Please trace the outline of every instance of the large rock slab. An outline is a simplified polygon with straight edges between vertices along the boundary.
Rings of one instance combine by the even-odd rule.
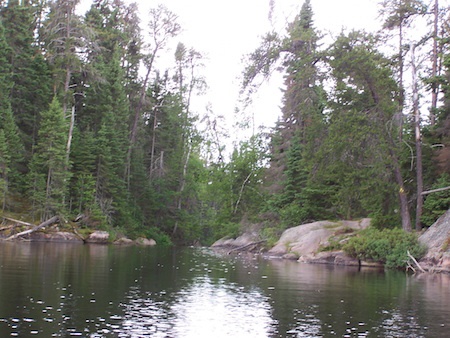
[[[43,242],[58,242],[79,243],[83,243],[83,241],[80,237],[73,233],[69,232],[64,232],[60,231],[54,232],[48,232],[50,233],[37,231],[28,235],[28,239],[32,241]]]
[[[305,224],[285,230],[279,240],[273,248],[268,251],[270,255],[282,256],[290,253],[294,253],[299,257],[306,255],[316,254],[322,246],[326,246],[328,244],[329,238],[337,233],[347,231],[348,229],[357,230],[361,230],[368,227],[371,220],[366,218],[359,221],[341,221],[337,222],[325,221],[321,221]]]
[[[422,245],[426,246],[428,250],[425,256],[420,261],[421,266],[426,269],[432,271],[450,272],[450,210],[449,210],[443,215],[419,237],[419,241]]]
[[[214,243],[212,245],[213,248],[236,248],[245,246],[259,241],[259,236],[255,233],[245,233],[235,239],[229,238],[224,238],[220,239]]]

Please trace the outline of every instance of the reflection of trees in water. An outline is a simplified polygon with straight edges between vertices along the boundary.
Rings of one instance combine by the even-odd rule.
[[[274,317],[280,324],[281,333],[289,331],[295,337],[305,337],[308,329],[314,337],[320,322],[320,332],[316,336],[330,335],[343,336],[368,336],[417,337],[430,336],[430,331],[434,332],[432,336],[444,336],[443,326],[435,325],[434,329],[430,328],[430,323],[435,323],[435,318],[443,313],[448,315],[449,308],[448,304],[450,276],[431,277],[409,276],[400,271],[386,271],[371,269],[358,270],[357,268],[320,265],[310,265],[298,263],[288,264],[278,261],[269,261],[272,281],[277,287],[269,294],[273,302]],[[438,304],[442,304],[439,309],[434,307]]]

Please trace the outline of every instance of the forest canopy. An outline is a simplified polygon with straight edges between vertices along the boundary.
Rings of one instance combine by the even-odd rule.
[[[222,117],[216,115],[206,106],[203,112],[192,109],[192,98],[205,92],[206,80],[202,74],[203,54],[179,41],[174,53],[168,54],[167,43],[177,40],[181,29],[177,15],[161,4],[151,9],[144,22],[140,22],[137,4],[127,4],[121,0],[94,0],[86,13],[78,14],[79,0],[0,0],[0,191],[3,212],[20,214],[32,221],[42,221],[56,215],[68,221],[78,219],[80,227],[112,231],[133,237],[146,236],[180,244],[209,243],[221,237],[236,235],[250,224],[257,224],[264,235],[274,235],[287,228],[315,220],[372,218],[376,227],[415,230],[431,225],[450,204],[450,168],[450,97],[449,8],[438,1],[402,0],[380,2],[380,27],[378,32],[344,31],[324,42],[324,34],[315,29],[314,12],[310,0],[305,0],[297,16],[280,32],[262,33],[260,46],[244,58],[241,89],[243,100],[251,98],[259,83],[278,71],[283,77],[281,116],[269,132],[259,132],[230,146]],[[173,61],[168,69],[159,69],[155,60],[162,56]],[[144,38],[143,25],[148,33]]]

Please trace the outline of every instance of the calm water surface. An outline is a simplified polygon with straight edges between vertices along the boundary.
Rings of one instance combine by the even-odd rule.
[[[175,249],[34,243],[0,243],[0,337],[214,337],[450,337],[450,276],[440,275],[413,277],[403,273],[309,265],[289,261],[269,260],[260,257],[221,255],[207,249]]]

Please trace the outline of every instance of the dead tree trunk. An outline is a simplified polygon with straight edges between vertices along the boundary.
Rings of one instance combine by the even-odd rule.
[[[416,172],[417,190],[416,213],[415,227],[416,231],[421,231],[421,218],[424,198],[422,194],[423,190],[423,177],[422,154],[422,141],[420,123],[419,98],[419,94],[417,78],[417,71],[415,59],[415,46],[411,43],[411,62],[412,74],[413,96],[413,103],[414,125],[415,135],[416,157]]]
[[[20,232],[5,239],[7,240],[12,240],[34,232],[44,227],[55,223],[59,221],[59,217],[57,216],[53,216],[53,217],[44,222],[39,225],[34,227],[34,228]]]

